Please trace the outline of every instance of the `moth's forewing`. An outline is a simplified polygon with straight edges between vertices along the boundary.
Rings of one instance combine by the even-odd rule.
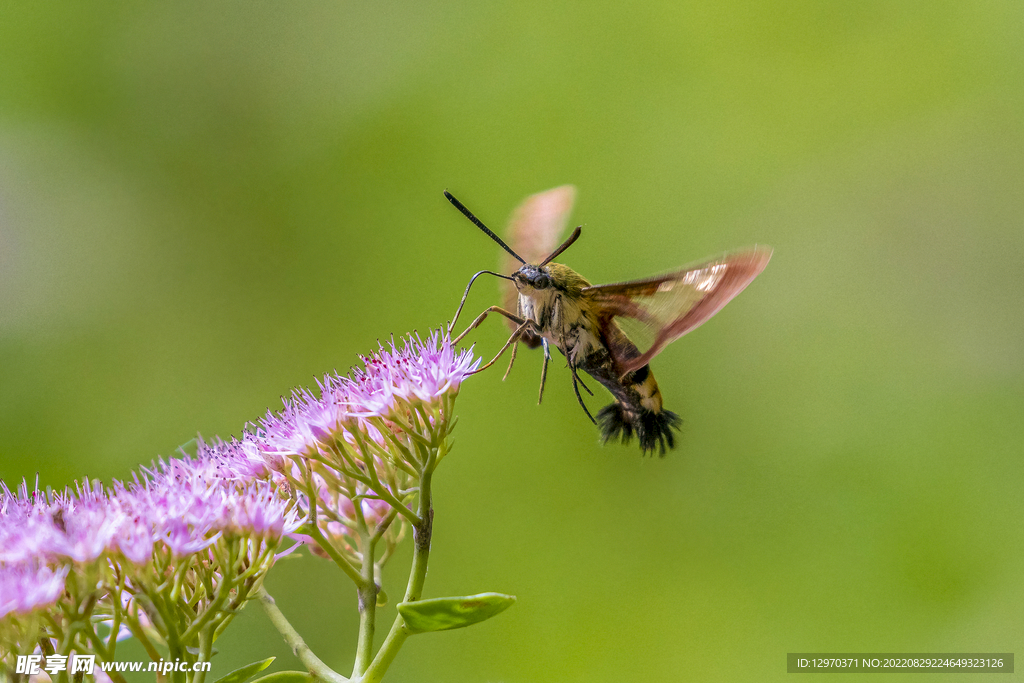
[[[513,212],[506,231],[506,241],[527,263],[538,264],[557,247],[572,208],[575,196],[575,186],[565,185],[529,196]],[[512,312],[517,311],[518,295],[514,284],[507,280],[500,280],[503,307]],[[509,255],[504,254],[500,272],[510,274],[519,268],[520,264]],[[541,340],[530,332],[521,339],[530,348],[538,346]],[[513,330],[517,327],[511,321],[507,321]]]
[[[766,266],[773,252],[770,248],[758,246],[746,251],[729,253],[663,276],[622,283],[593,286],[585,289],[584,293],[591,301],[603,325],[609,325],[617,318],[634,342],[644,350],[639,356],[627,357],[613,344],[609,346],[622,375],[644,366],[668,344],[704,323],[744,289]]]

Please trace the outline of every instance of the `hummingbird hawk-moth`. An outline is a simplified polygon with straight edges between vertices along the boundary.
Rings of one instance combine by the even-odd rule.
[[[503,278],[503,306],[490,306],[454,342],[459,341],[493,312],[506,317],[514,332],[486,369],[512,345],[511,369],[519,343],[544,350],[540,394],[542,400],[551,345],[565,356],[572,378],[575,394],[586,415],[600,427],[604,442],[617,437],[627,444],[635,434],[645,455],[659,447],[661,456],[675,445],[673,431],[682,423],[678,415],[663,408],[662,396],[648,363],[672,341],[703,324],[741,291],[766,267],[773,250],[763,246],[727,253],[661,276],[613,284],[593,285],[566,265],[553,262],[582,234],[579,226],[556,248],[575,198],[573,186],[562,186],[528,197],[514,212],[507,232],[511,247],[488,228],[458,200],[445,190],[446,199],[507,252],[501,273],[485,270],[472,276],[449,330],[453,329],[475,279],[485,273]],[[593,395],[579,377],[580,369],[595,379],[611,393],[615,401],[602,409],[595,420],[584,403],[578,387]]]

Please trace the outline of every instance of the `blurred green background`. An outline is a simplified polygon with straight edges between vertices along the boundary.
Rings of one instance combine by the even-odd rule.
[[[499,250],[446,203],[440,191],[449,188],[496,229],[525,195],[560,184],[576,183],[583,238],[561,259],[595,282],[642,277],[728,249],[766,242],[777,250],[766,272],[715,320],[665,351],[653,364],[668,406],[686,419],[679,447],[665,460],[642,460],[636,447],[603,446],[576,404],[563,363],[552,366],[544,406],[535,405],[540,356],[525,352],[504,384],[499,369],[468,381],[460,398],[456,448],[439,472],[429,596],[496,590],[519,595],[517,606],[480,627],[410,639],[388,681],[785,681],[786,652],[1002,652],[1022,650],[1024,463],[1024,8],[1019,2],[727,1],[704,4],[377,2],[373,3],[7,4],[0,20],[0,478],[62,487],[81,477],[118,478],[194,437],[236,434],[292,388],[335,368],[343,371],[388,335],[428,329],[450,318],[471,273],[497,265]],[[267,585],[320,656],[347,672],[356,639],[355,594],[324,561],[301,556],[275,568]],[[279,669],[298,665],[259,610],[252,608],[221,639],[215,673],[275,653]],[[474,336],[482,356],[499,348],[506,330],[495,321]],[[387,568],[385,589],[400,593],[409,547]],[[483,279],[467,305],[474,312],[496,301],[496,287]]]

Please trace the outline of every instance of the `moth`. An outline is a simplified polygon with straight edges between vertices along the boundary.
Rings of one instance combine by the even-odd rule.
[[[718,256],[664,275],[615,284],[593,285],[568,266],[553,261],[581,236],[581,226],[556,248],[575,198],[575,188],[564,185],[529,197],[514,212],[508,227],[509,246],[448,191],[444,193],[447,199],[506,252],[502,270],[510,275],[487,270],[476,273],[469,282],[448,332],[452,332],[476,278],[487,273],[503,279],[503,305],[486,308],[454,342],[459,341],[493,312],[505,317],[513,329],[511,337],[484,369],[495,363],[511,344],[512,355],[506,377],[511,370],[519,342],[531,348],[542,347],[543,355],[539,401],[543,398],[551,345],[565,355],[576,397],[587,416],[600,427],[603,441],[618,439],[627,444],[635,436],[644,455],[659,450],[662,457],[675,443],[673,431],[681,425],[679,416],[663,407],[662,395],[648,363],[670,343],[704,323],[744,289],[766,267],[773,250],[759,246]],[[593,395],[578,375],[582,370],[612,393],[614,401],[599,411],[596,420],[589,412],[578,387]]]

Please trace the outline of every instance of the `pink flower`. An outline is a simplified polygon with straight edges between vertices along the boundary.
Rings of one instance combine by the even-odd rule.
[[[14,566],[0,566],[0,619],[9,613],[24,614],[39,608],[47,607],[54,604],[63,592],[65,578],[69,570],[68,566],[55,570],[33,563]]]

